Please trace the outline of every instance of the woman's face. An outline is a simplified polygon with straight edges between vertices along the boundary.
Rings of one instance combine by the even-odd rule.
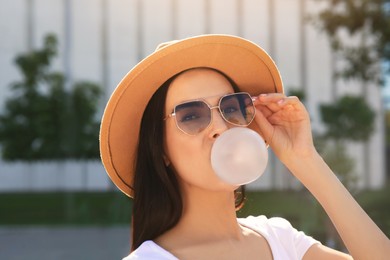
[[[166,162],[174,169],[178,177],[182,187],[195,187],[209,190],[228,191],[232,191],[238,187],[230,185],[223,182],[217,177],[212,169],[210,159],[211,149],[214,142],[218,136],[231,127],[221,116],[218,109],[212,109],[212,120],[209,126],[204,130],[194,136],[186,134],[177,128],[174,117],[168,118],[165,122],[165,141],[164,146]],[[234,92],[230,82],[222,75],[212,70],[206,69],[193,69],[179,75],[171,84],[167,94],[165,110],[165,115],[172,113],[175,105],[191,100],[198,99],[203,99],[212,107],[217,105],[221,96]]]

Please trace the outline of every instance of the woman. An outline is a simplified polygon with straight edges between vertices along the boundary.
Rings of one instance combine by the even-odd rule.
[[[321,204],[334,224],[351,255],[357,259],[385,259],[390,252],[390,242],[360,207],[320,157],[313,146],[309,116],[301,102],[295,97],[286,97],[283,93],[282,83],[278,70],[270,57],[257,45],[238,37],[222,35],[205,35],[164,44],[130,71],[119,84],[107,105],[102,122],[100,139],[102,160],[109,175],[115,184],[127,195],[134,198],[132,230],[132,252],[126,259],[350,259],[350,256],[322,245],[317,241],[294,229],[287,220],[262,216],[237,219],[235,211],[242,203],[239,187],[224,182],[216,177],[210,162],[211,147],[216,139],[225,131],[232,127],[250,127],[261,135],[288,169],[305,185]],[[252,106],[255,113],[244,118],[230,117],[223,107],[231,97],[244,100],[247,106]]]

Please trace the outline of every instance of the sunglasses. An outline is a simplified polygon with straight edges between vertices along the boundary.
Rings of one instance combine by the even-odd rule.
[[[240,92],[238,93],[228,94],[221,97],[217,106],[210,106],[203,100],[193,100],[182,103],[175,106],[172,113],[166,116],[164,119],[165,120],[171,117],[175,117],[176,126],[184,133],[193,136],[203,131],[211,124],[212,118],[212,114],[211,110],[218,108],[221,115],[224,120],[229,123],[236,126],[248,126],[253,121],[255,114],[255,109],[252,98],[247,92]]]

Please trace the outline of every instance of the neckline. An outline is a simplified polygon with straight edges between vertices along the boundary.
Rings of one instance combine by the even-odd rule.
[[[179,259],[170,252],[152,240],[148,240],[143,243],[144,244],[152,247],[161,253],[162,253],[169,257],[170,258],[177,260]]]
[[[271,238],[268,233],[261,229],[257,228],[250,224],[246,223],[251,216],[249,216],[245,218],[237,218],[237,223],[242,227],[244,227],[258,234],[263,237],[266,241],[270,249],[272,254],[272,258],[275,259],[275,250],[273,247],[273,243],[270,243]],[[150,245],[148,246],[153,246],[158,251],[163,253],[173,259],[178,260],[178,258],[172,254],[172,253],[161,246],[152,240],[148,240],[143,243],[146,243]]]

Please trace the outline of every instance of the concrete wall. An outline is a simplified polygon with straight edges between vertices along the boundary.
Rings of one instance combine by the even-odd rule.
[[[291,88],[301,88],[305,90],[307,97],[306,105],[312,117],[314,129],[321,130],[318,107],[319,103],[328,102],[345,93],[363,94],[360,82],[345,83],[331,80],[335,64],[326,36],[320,33],[310,25],[304,24],[302,19],[306,15],[316,13],[322,6],[318,1],[308,0],[108,0],[0,0],[0,112],[3,108],[4,102],[10,94],[9,84],[20,79],[20,75],[13,63],[14,57],[18,54],[41,46],[43,37],[48,33],[54,33],[58,36],[60,52],[53,65],[53,70],[59,70],[67,75],[69,82],[85,79],[99,83],[104,87],[105,95],[102,106],[125,73],[141,59],[153,51],[160,42],[206,33],[224,33],[242,36],[259,44],[274,58],[281,72],[287,94]],[[33,165],[9,164],[0,161],[0,190],[19,189],[46,189],[50,186],[54,189],[79,188],[84,187],[84,166],[92,164],[71,162]],[[379,188],[384,183],[384,132],[382,117],[382,105],[379,86],[368,86],[369,91],[368,100],[377,113],[376,122],[376,131],[368,144],[350,144],[348,150],[355,159],[361,187]],[[271,153],[269,168],[261,179],[254,183],[250,187],[265,189],[273,187],[284,188],[300,186]],[[96,180],[103,181],[95,188],[108,187],[103,170],[94,164],[88,167],[88,181],[96,173]],[[74,178],[67,184],[59,184],[61,179]],[[82,170],[73,171],[74,167]]]
[[[103,191],[112,189],[113,185],[106,174],[100,161],[53,161],[51,162],[44,162],[24,163],[20,162],[12,163],[2,163],[0,174],[0,191],[4,192],[45,191]]]

